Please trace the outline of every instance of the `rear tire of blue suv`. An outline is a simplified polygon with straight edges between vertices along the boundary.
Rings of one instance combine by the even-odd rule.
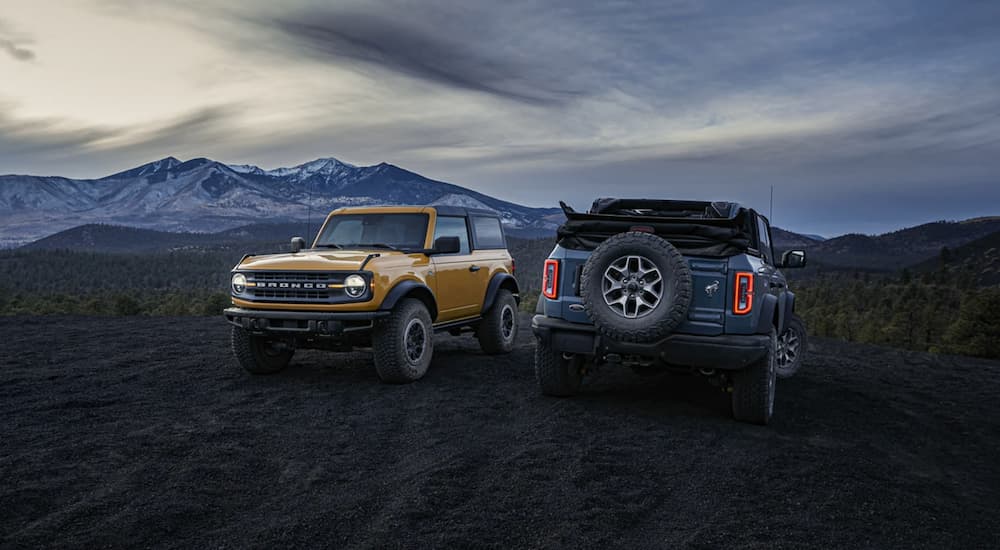
[[[583,268],[581,278],[581,295],[587,314],[601,333],[613,340],[633,343],[656,342],[667,336],[685,319],[690,306],[692,291],[692,276],[686,259],[670,242],[654,234],[632,231],[612,236],[596,247]]]
[[[583,362],[582,357],[578,356],[566,358],[560,353],[552,349],[548,343],[539,339],[536,344],[535,353],[535,370],[536,378],[542,393],[549,396],[566,397],[575,395],[579,390],[583,376],[582,372]]]
[[[773,414],[777,364],[777,332],[772,328],[766,354],[752,364],[733,374],[732,401],[733,417],[738,421],[762,425],[767,425]]]

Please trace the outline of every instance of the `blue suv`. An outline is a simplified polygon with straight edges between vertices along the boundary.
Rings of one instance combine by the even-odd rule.
[[[805,251],[786,251],[779,260],[774,257],[769,221],[762,215],[737,203],[606,198],[596,200],[588,213],[577,212],[561,202],[567,221],[558,229],[558,243],[544,264],[543,291],[531,326],[536,337],[535,374],[544,395],[567,396],[575,394],[590,366],[605,364],[629,366],[641,373],[677,369],[700,373],[730,392],[735,419],[765,425],[772,417],[776,377],[791,375],[800,365],[806,336],[804,326],[794,313],[795,298],[779,268],[805,267]]]

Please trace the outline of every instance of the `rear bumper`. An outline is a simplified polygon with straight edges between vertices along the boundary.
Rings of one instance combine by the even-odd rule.
[[[727,335],[705,336],[682,334],[673,334],[657,342],[639,344],[614,341],[599,334],[594,326],[566,321],[537,314],[532,321],[532,329],[536,338],[548,344],[555,352],[585,354],[603,357],[609,354],[634,355],[658,359],[669,364],[698,368],[730,370],[742,369],[765,355],[771,338],[767,335]]]
[[[224,316],[230,324],[255,333],[310,334],[338,336],[346,333],[366,331],[372,328],[374,320],[390,315],[389,311],[359,312],[332,312],[259,310],[233,307],[225,309]]]

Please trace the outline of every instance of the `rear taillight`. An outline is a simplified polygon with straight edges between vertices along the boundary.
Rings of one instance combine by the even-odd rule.
[[[744,315],[750,313],[753,306],[754,284],[754,276],[752,272],[737,272],[735,276],[735,291],[733,307],[733,313],[737,315]]]
[[[511,259],[511,274],[517,273],[516,272],[516,263],[514,259]]]
[[[547,259],[544,264],[543,280],[542,284],[544,296],[550,299],[556,299],[558,296],[558,286],[559,260]]]

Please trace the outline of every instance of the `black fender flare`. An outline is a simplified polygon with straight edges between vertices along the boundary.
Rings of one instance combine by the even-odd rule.
[[[776,321],[780,321],[780,315],[778,311],[779,307],[779,298],[771,294],[766,294],[761,301],[757,327],[755,332],[759,334],[768,334],[772,328],[776,326]]]
[[[511,291],[514,296],[517,303],[520,304],[519,288],[516,279],[511,275],[507,273],[497,273],[492,277],[488,286],[481,311],[481,315],[489,311],[495,301],[498,290],[502,288],[506,288]]]
[[[794,313],[794,308],[795,294],[790,291],[785,291],[779,296],[778,305],[778,320],[777,329],[780,336],[787,328]]]
[[[412,296],[422,301],[427,306],[432,320],[436,320],[438,312],[436,300],[433,293],[425,284],[412,280],[404,280],[393,287],[386,296],[379,307],[379,310],[386,311],[392,310],[399,301],[405,297]]]

